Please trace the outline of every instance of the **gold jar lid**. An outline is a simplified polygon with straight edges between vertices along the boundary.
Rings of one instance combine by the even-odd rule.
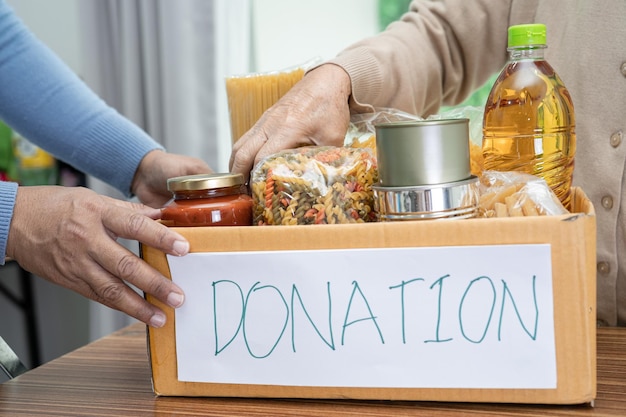
[[[240,186],[244,184],[244,178],[242,174],[236,173],[214,173],[210,174],[202,174],[174,177],[167,180],[167,189],[172,192],[185,191],[192,191],[216,189],[236,186]]]

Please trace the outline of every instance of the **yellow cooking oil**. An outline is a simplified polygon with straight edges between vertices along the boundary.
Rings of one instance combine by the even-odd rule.
[[[544,57],[546,33],[544,24],[510,26],[508,42],[509,59],[493,86],[486,103],[483,122],[483,152],[485,169],[499,171],[522,171],[543,178],[566,208],[570,210],[572,181],[576,148],[575,121],[574,107],[569,93],[558,75]]]

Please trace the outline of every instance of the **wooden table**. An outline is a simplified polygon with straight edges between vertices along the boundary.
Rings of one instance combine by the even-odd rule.
[[[150,367],[147,355],[145,326],[139,323],[132,325],[0,385],[0,416],[140,416],[317,416],[321,417],[338,416],[482,416],[626,416],[626,328],[603,328],[598,330],[598,394],[594,405],[558,406],[411,402],[251,399],[156,397],[152,392]]]

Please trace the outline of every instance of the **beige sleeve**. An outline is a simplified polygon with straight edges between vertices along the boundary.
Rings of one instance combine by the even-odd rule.
[[[519,16],[511,18],[511,11],[520,8],[518,4],[529,0],[443,0],[437,1],[415,0],[410,4],[410,10],[398,21],[394,22],[384,31],[373,37],[362,40],[345,49],[329,62],[342,66],[350,75],[352,83],[351,104],[353,111],[361,112],[371,110],[370,106],[395,108],[424,117],[437,112],[441,105],[458,104],[492,75],[502,68],[507,58],[506,44],[508,27],[512,20],[520,20]],[[524,7],[524,13],[531,17],[535,12]]]

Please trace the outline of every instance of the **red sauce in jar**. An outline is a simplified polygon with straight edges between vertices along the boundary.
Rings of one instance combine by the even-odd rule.
[[[252,225],[253,202],[246,189],[242,174],[206,174],[169,178],[168,183],[168,188],[173,194],[173,199],[162,208],[162,223],[168,226],[247,226]]]

